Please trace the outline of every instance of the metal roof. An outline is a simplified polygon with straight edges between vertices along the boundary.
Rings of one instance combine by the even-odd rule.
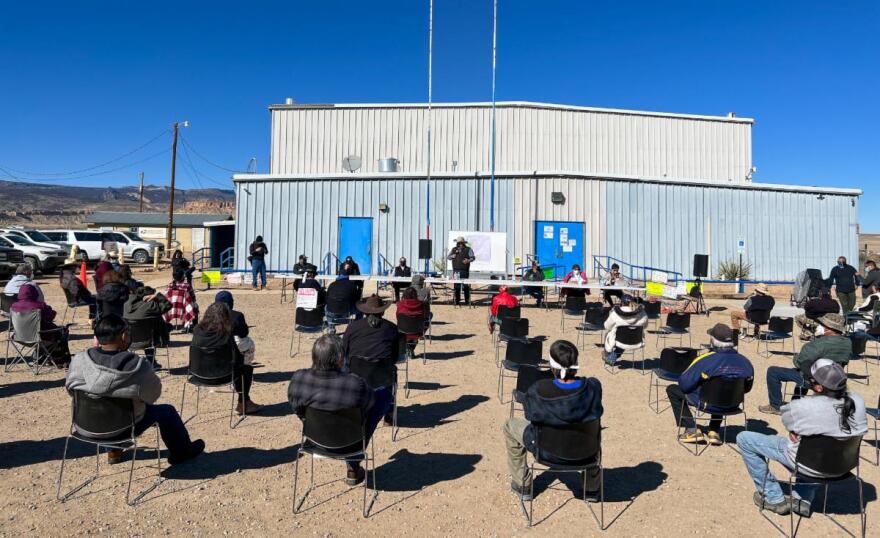
[[[92,213],[83,221],[88,224],[119,225],[156,227],[165,227],[168,223],[168,213],[119,212],[100,211]],[[201,227],[207,222],[211,222],[227,220],[232,220],[231,216],[222,214],[181,213],[174,213],[174,227]]]
[[[641,116],[672,118],[679,118],[736,123],[747,123],[752,124],[756,121],[752,118],[738,117],[672,113],[580,106],[524,101],[501,101],[496,103],[496,108],[504,108],[508,107],[576,111]],[[375,108],[427,108],[427,103],[359,103],[321,104],[296,103],[292,104],[269,104],[269,110],[324,109],[336,109],[345,108],[352,109]],[[461,103],[432,103],[432,108],[488,108],[492,106],[491,102],[465,102]]]

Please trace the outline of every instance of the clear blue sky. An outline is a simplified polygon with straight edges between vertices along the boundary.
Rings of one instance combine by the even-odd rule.
[[[175,120],[191,120],[185,135],[197,152],[223,167],[243,170],[254,155],[265,172],[269,150],[269,115],[265,107],[290,96],[301,102],[426,101],[427,0],[240,2],[94,2],[9,2],[4,5],[0,51],[0,164],[21,177],[34,177],[27,172],[67,172],[91,167],[119,156],[158,135]],[[862,230],[880,232],[878,169],[880,138],[880,4],[874,0],[844,2],[731,0],[637,1],[632,2],[501,0],[499,11],[498,99],[541,101],[591,106],[721,115],[729,111],[757,119],[753,132],[755,181],[863,188]],[[435,0],[435,101],[490,100],[491,0]],[[169,156],[164,152],[143,163],[110,174],[73,179],[68,176],[39,176],[82,185],[135,184],[138,170],[145,170],[147,183],[168,184]],[[184,164],[180,170],[181,187],[230,185],[229,173],[189,154],[197,174]],[[102,168],[73,174],[77,178],[157,155],[170,144],[165,135],[142,150]]]

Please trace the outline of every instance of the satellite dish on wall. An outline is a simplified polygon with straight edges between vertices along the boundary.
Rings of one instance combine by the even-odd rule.
[[[342,162],[343,169],[349,172],[353,173],[361,168],[362,164],[362,157],[355,155],[351,155],[344,158]]]

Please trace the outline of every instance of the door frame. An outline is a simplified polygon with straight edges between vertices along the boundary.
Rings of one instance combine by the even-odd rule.
[[[372,274],[373,270],[373,234],[375,230],[375,220],[373,216],[355,216],[341,215],[337,217],[337,236],[336,245],[338,262],[341,264],[343,258],[339,256],[341,253],[341,243],[342,235],[341,233],[342,223],[344,219],[359,220],[366,220],[370,222],[370,232],[368,256],[367,255],[368,265],[365,270],[361,265],[360,269],[365,273],[362,274]]]

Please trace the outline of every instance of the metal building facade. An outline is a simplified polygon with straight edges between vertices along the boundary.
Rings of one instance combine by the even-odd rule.
[[[722,185],[641,178],[601,178],[558,173],[502,174],[496,180],[496,231],[508,233],[508,271],[513,270],[512,258],[534,253],[534,221],[541,220],[585,222],[585,262],[589,265],[592,255],[610,255],[634,264],[654,266],[691,276],[693,254],[709,254],[713,273],[719,261],[737,257],[737,241],[746,241],[745,259],[754,265],[753,277],[765,280],[790,280],[804,267],[828,268],[840,254],[857,259],[858,191],[754,184]],[[289,175],[236,175],[237,206],[236,252],[245,253],[254,236],[262,234],[269,247],[268,267],[275,270],[292,269],[298,254],[305,253],[320,266],[329,252],[337,255],[339,217],[372,217],[375,252],[393,261],[400,255],[416,261],[418,240],[425,232],[427,185],[424,176],[405,174]],[[489,179],[482,175],[444,174],[431,181],[431,218],[435,260],[443,257],[447,230],[489,230]],[[556,205],[550,200],[552,192],[563,192],[566,202]],[[379,211],[380,204],[387,204],[387,211]]]
[[[522,102],[497,103],[497,133],[496,172],[549,171],[591,175],[688,179],[722,183],[745,182],[751,168],[751,119],[603,109]],[[270,173],[274,175],[343,174],[342,159],[350,154],[363,157],[362,173],[378,172],[377,160],[392,157],[399,159],[405,172],[423,172],[426,168],[427,105],[421,104],[292,105],[271,105],[272,131]],[[490,170],[491,109],[488,103],[434,104],[432,127],[432,172],[437,173]]]

